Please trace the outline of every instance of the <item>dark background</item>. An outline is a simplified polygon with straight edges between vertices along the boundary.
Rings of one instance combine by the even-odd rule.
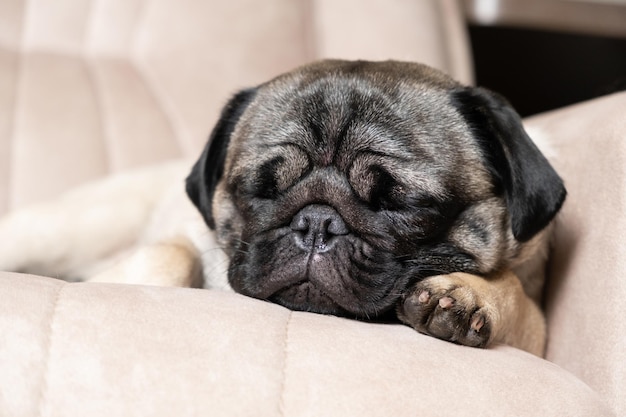
[[[496,91],[506,96],[522,116],[527,116],[618,91],[626,89],[626,39],[507,27],[470,25],[469,30],[474,60],[476,84]]]

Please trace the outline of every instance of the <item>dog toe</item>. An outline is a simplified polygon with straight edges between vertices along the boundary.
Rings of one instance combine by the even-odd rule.
[[[399,319],[420,332],[448,341],[464,345],[476,347],[483,347],[487,345],[491,334],[489,318],[487,312],[482,306],[479,297],[473,292],[471,288],[454,281],[440,278],[445,276],[439,276],[434,279],[427,279],[417,284],[398,306],[397,312]]]

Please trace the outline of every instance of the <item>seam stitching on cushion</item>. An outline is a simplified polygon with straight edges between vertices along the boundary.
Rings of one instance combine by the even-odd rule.
[[[318,59],[319,55],[317,41],[317,30],[316,32],[317,25],[315,0],[306,0],[304,4],[304,22],[303,27],[305,48],[306,48],[305,56],[308,61],[312,61]]]
[[[132,28],[132,32],[129,37],[129,45],[127,53],[131,60],[131,62],[135,60],[137,45],[137,41],[141,27],[141,25],[147,14],[149,0],[142,0],[139,11],[135,18],[134,27]]]
[[[85,16],[85,22],[83,28],[83,37],[81,47],[81,51],[84,56],[88,56],[90,52],[94,23],[96,16],[96,12],[97,4],[98,0],[91,0],[90,2],[88,11]]]
[[[85,56],[84,61],[87,71],[88,78],[92,87],[96,109],[99,116],[98,119],[103,140],[102,147],[105,161],[104,165],[106,174],[113,172],[115,166],[113,158],[113,147],[111,135],[108,127],[105,100],[102,86],[97,73],[95,57]]]
[[[284,417],[286,415],[285,410],[285,398],[286,384],[288,361],[289,335],[289,330],[291,322],[293,315],[293,311],[289,311],[288,317],[285,324],[284,334],[283,351],[283,364],[281,376],[282,379],[280,388],[279,407],[279,415]]]
[[[188,155],[192,154],[192,147],[187,138],[189,135],[185,134],[183,125],[180,121],[180,117],[178,117],[174,108],[171,104],[165,93],[157,86],[158,84],[154,79],[153,74],[142,64],[140,60],[133,57],[132,61],[137,72],[143,81],[168,122],[171,130],[174,135],[174,139],[180,149],[184,155]]]
[[[454,1],[437,2],[435,7],[438,9],[440,17],[440,32],[444,46],[445,52],[445,63],[448,74],[457,80],[469,84],[475,84],[475,76],[471,67],[472,66],[469,39],[460,40],[459,36],[469,37],[466,28],[460,29],[455,26],[462,25],[462,10],[457,10],[457,7],[462,9],[463,5],[454,4]],[[465,33],[459,33],[459,30],[465,30]],[[462,61],[466,61],[464,66]],[[464,55],[459,57],[458,54]]]
[[[58,288],[52,303],[52,313],[49,320],[48,328],[46,333],[47,337],[45,343],[45,356],[42,368],[42,379],[39,398],[39,415],[43,416],[43,410],[47,397],[49,373],[49,366],[51,353],[53,333],[54,324],[57,312],[57,310],[61,294],[67,284],[64,281]]]
[[[129,61],[146,86],[151,95],[167,121],[174,136],[174,140],[183,155],[190,155],[195,154],[196,150],[185,131],[184,125],[176,111],[175,106],[168,100],[167,95],[163,90],[158,87],[158,83],[152,74],[143,63],[138,52],[138,39],[141,31],[141,27],[148,13],[150,2],[149,0],[145,0],[142,4],[142,8],[136,20],[130,42]]]
[[[453,68],[452,62],[452,49],[447,27],[448,23],[447,20],[448,18],[445,14],[446,5],[438,1],[434,3],[434,7],[438,15],[437,30],[440,40],[438,47],[443,47],[444,51],[441,55],[445,67],[444,72],[456,78],[457,76],[454,72],[455,68]]]
[[[6,173],[7,177],[6,190],[7,195],[6,204],[6,213],[15,207],[16,201],[15,191],[17,187],[15,183],[16,158],[17,146],[16,142],[17,138],[19,110],[20,104],[21,87],[23,76],[24,58],[21,51],[18,50],[16,54],[16,64],[15,87],[13,101],[13,108],[11,126],[9,129],[10,138],[7,142],[7,158]]]
[[[155,103],[160,110],[168,124],[172,133],[174,141],[181,155],[193,155],[193,150],[191,144],[186,138],[189,136],[186,132],[173,106],[170,102],[165,93],[157,86],[158,84],[154,79],[150,71],[145,68],[139,61],[133,57],[131,63],[133,68],[139,76],[138,78],[142,80],[148,91],[152,97]]]
[[[92,0],[90,4],[90,9],[86,19],[82,49],[82,53],[87,72],[87,76],[92,87],[96,109],[97,111],[100,130],[103,140],[104,165],[105,173],[111,173],[114,167],[112,139],[108,127],[105,102],[102,85],[98,76],[96,66],[96,57],[95,52],[91,50],[92,40],[96,19],[97,5],[98,0]]]
[[[22,24],[20,30],[20,34],[19,43],[15,49],[16,53],[16,65],[15,86],[12,118],[11,122],[12,124],[9,131],[10,137],[8,141],[7,158],[7,165],[6,169],[7,175],[6,192],[7,198],[5,207],[7,212],[13,209],[16,203],[15,191],[17,187],[15,183],[15,176],[16,162],[15,164],[16,142],[21,92],[22,90],[21,86],[23,81],[25,45],[25,39],[29,16],[29,10],[30,2],[25,0],[23,11]]]

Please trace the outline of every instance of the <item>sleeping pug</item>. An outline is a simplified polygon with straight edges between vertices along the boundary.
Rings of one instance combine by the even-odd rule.
[[[562,181],[525,132],[518,115],[504,99],[484,89],[463,86],[437,70],[416,63],[327,60],[307,65],[253,88],[239,92],[227,103],[204,151],[186,179],[186,192],[195,209],[179,194],[181,165],[109,180],[106,184],[93,185],[51,204],[12,215],[0,224],[0,240],[13,242],[0,257],[1,267],[40,272],[54,265],[57,274],[72,274],[98,281],[129,281],[179,285],[227,286],[240,293],[298,310],[368,319],[395,312],[397,318],[418,331],[459,344],[482,347],[504,342],[541,356],[545,342],[545,323],[538,305],[544,281],[543,269],[553,220],[566,196]],[[26,222],[32,230],[37,222],[62,224],[41,242],[41,231],[33,230],[31,238],[15,225]],[[102,221],[76,226],[99,200]],[[64,239],[72,240],[45,251],[46,244]],[[142,197],[135,210],[120,211]],[[39,237],[39,251],[26,243]],[[224,265],[225,274],[215,274],[216,265]]]

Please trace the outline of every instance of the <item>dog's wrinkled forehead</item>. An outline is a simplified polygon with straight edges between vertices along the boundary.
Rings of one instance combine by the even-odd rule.
[[[321,72],[315,66],[283,76],[258,89],[257,95],[240,120],[231,141],[231,174],[235,177],[247,174],[241,171],[250,167],[271,164],[273,169],[282,167],[289,171],[275,177],[285,182],[279,188],[287,187],[291,181],[313,168],[333,167],[351,177],[351,182],[367,181],[367,173],[376,167],[394,175],[430,194],[444,194],[450,188],[445,179],[458,178],[458,170],[465,166],[475,166],[481,157],[462,142],[471,140],[462,118],[449,102],[449,89],[456,85],[453,81],[426,70],[407,76],[406,71],[396,73],[393,69],[370,71],[365,67],[338,66],[329,70],[327,63]],[[461,152],[456,151],[460,145],[468,151]]]

